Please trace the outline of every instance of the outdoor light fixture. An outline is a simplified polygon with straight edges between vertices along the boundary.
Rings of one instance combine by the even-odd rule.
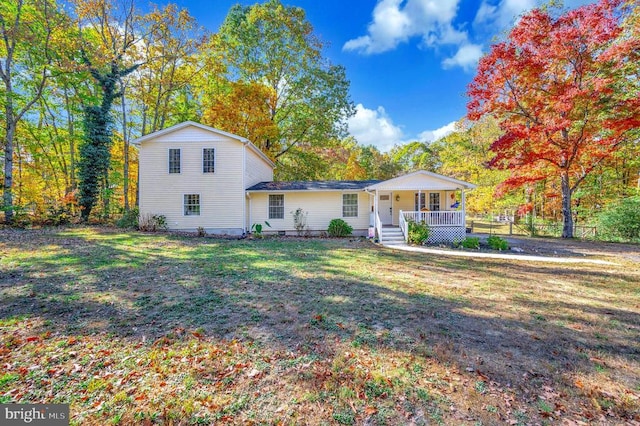
[[[396,195],[395,199],[396,201],[400,201],[400,196],[398,195]]]

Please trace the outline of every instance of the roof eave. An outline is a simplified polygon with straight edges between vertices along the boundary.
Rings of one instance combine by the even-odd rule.
[[[243,137],[195,122],[191,121],[186,121],[170,127],[142,136],[131,141],[131,144],[138,145],[148,140],[152,139],[171,133],[190,126],[196,127],[201,129],[207,131],[231,138],[246,144],[251,142],[249,140]]]

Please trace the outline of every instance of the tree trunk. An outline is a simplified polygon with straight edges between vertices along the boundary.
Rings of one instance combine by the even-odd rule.
[[[4,153],[5,159],[4,169],[3,194],[3,203],[5,222],[9,225],[13,219],[13,196],[12,192],[13,180],[13,141],[17,124],[12,119],[13,115],[13,111],[9,103],[6,107],[6,133]]]
[[[563,225],[562,238],[573,238],[573,228],[572,203],[572,191],[570,185],[568,172],[564,171],[561,175],[562,208],[563,218]]]
[[[125,87],[121,78],[120,83],[122,90],[121,106],[122,120],[123,148],[123,185],[124,207],[124,211],[127,212],[130,210],[129,195],[129,142],[127,121]]]
[[[70,161],[69,178],[70,184],[70,188],[67,189],[67,193],[64,195],[67,195],[71,192],[75,191],[77,187],[76,176],[76,167],[75,150],[76,152],[75,142],[74,137],[75,139],[74,123],[68,91],[68,89],[65,85],[64,90],[64,94],[67,116],[67,125],[69,145]]]

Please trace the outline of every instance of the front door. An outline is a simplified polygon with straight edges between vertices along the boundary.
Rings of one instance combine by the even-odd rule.
[[[380,192],[379,195],[378,205],[378,209],[380,220],[382,225],[392,225],[392,213],[393,215],[392,206],[392,193],[388,192]]]

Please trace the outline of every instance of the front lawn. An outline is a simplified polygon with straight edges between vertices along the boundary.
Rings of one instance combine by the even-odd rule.
[[[0,403],[71,403],[72,424],[253,424],[550,424],[565,421],[618,424],[640,421],[640,271],[635,263],[623,260],[616,266],[534,263],[510,260],[451,258],[388,250],[359,239],[304,239],[224,240],[87,228],[0,232]]]

